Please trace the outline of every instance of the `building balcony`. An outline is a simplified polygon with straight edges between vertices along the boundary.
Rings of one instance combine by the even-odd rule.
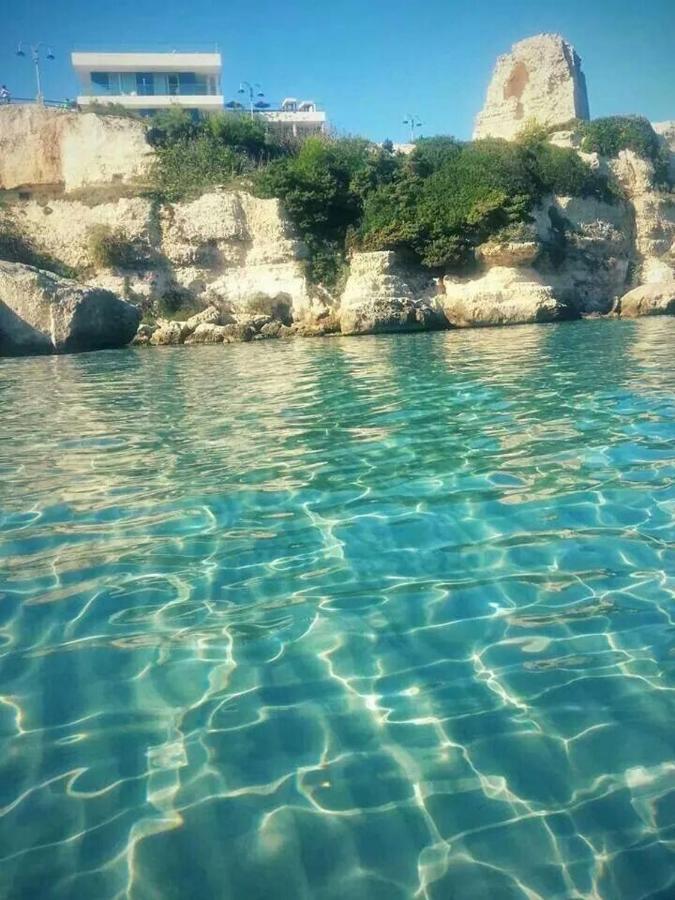
[[[179,95],[163,94],[144,95],[140,94],[107,94],[95,95],[87,94],[77,96],[77,105],[84,106],[96,103],[103,104],[118,104],[132,110],[165,109],[175,106],[206,111],[215,111],[222,110],[224,99],[222,94],[183,94]]]

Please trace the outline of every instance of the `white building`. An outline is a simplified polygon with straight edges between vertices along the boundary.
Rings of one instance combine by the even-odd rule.
[[[318,108],[313,101],[299,101],[295,98],[284,98],[279,109],[259,109],[255,112],[269,122],[275,125],[276,130],[286,131],[294,136],[304,136],[314,133],[323,133],[326,129],[326,113]]]
[[[220,53],[149,52],[145,53],[112,53],[72,52],[71,57],[72,64],[80,80],[81,92],[77,99],[79,105],[95,103],[115,103],[142,112],[150,112],[176,105],[186,109],[207,112],[223,109],[223,101],[220,82],[222,61]]]

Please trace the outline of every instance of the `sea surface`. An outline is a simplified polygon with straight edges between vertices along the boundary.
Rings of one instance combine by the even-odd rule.
[[[675,318],[634,322],[598,321],[414,335],[272,341],[230,346],[135,349],[59,357],[0,360],[0,895],[4,898],[302,900],[673,898],[675,892]]]

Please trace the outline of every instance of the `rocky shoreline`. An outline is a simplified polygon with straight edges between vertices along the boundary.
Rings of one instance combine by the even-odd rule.
[[[547,123],[550,145],[569,148],[613,187],[608,199],[548,193],[539,198],[522,233],[490,239],[475,247],[473,266],[459,271],[431,270],[392,250],[355,251],[349,255],[344,278],[330,290],[310,282],[306,276],[308,252],[276,199],[262,199],[242,189],[214,188],[190,200],[160,204],[143,192],[153,157],[143,122],[39,107],[0,107],[0,257],[20,261],[0,262],[0,355],[75,351],[115,346],[195,345],[341,333],[349,335],[547,322],[589,316],[675,315],[675,194],[658,179],[654,164],[629,148],[608,156],[583,151],[578,134],[555,119],[555,110],[578,113],[583,77],[574,51],[558,36],[545,35],[523,41],[498,61],[485,108],[478,118],[478,137],[495,134],[512,141],[530,114]],[[654,126],[670,163],[670,177],[675,179],[675,123]]]

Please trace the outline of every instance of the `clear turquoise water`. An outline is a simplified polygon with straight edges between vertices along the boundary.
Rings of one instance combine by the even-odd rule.
[[[11,897],[398,900],[405,898],[667,898],[675,894],[675,319],[636,322],[589,322],[453,333],[126,351],[0,362],[0,894]]]

